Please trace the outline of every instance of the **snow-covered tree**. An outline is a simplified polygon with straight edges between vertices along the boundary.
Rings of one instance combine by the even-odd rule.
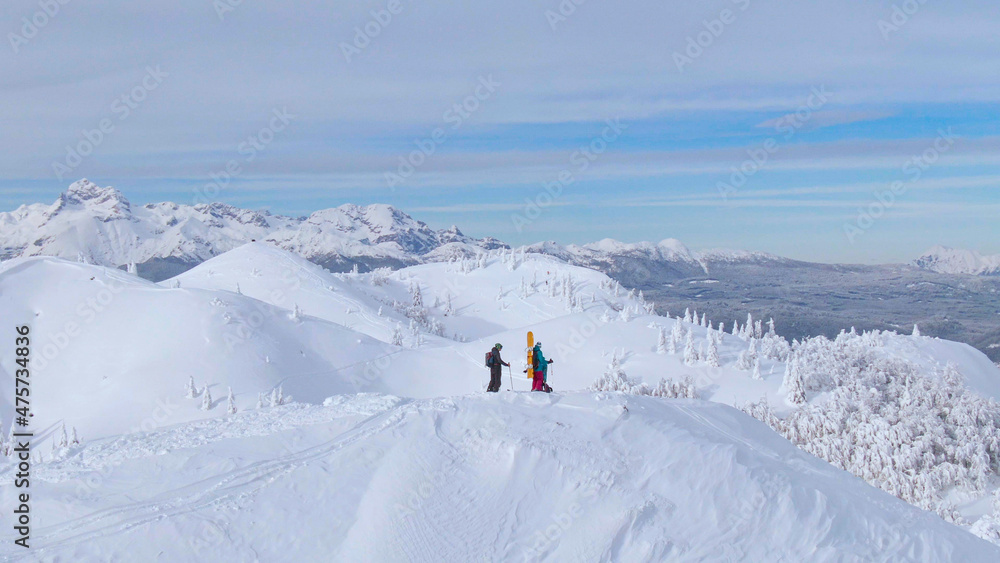
[[[760,360],[758,357],[754,362],[752,377],[755,380],[763,380],[761,373],[761,367]]]
[[[912,332],[912,336],[916,337],[920,337],[921,333],[918,325],[914,324],[913,330]]]
[[[719,357],[718,346],[716,338],[713,336],[708,339],[708,348],[705,360],[708,366],[713,367],[721,367],[721,362]]]
[[[619,315],[619,319],[624,322],[628,322],[631,321],[631,312],[630,307],[626,306],[627,307],[623,307]]]
[[[256,407],[257,409],[261,409],[265,407],[264,397],[263,393],[258,393],[258,399]]]
[[[675,320],[675,321],[671,331],[670,339],[668,345],[668,350],[671,355],[676,354],[679,346],[684,338],[684,333],[682,327],[680,318]]]
[[[668,349],[666,330],[662,327],[660,327],[658,333],[658,339],[657,346],[656,350],[658,354],[666,354]]]
[[[689,365],[694,365],[699,360],[697,351],[696,350],[693,337],[693,332],[689,327],[686,332],[685,340],[684,359],[685,364]]]
[[[207,411],[212,409],[212,399],[210,391],[208,385],[206,384],[202,392],[202,397],[201,410]]]
[[[237,408],[235,402],[235,398],[231,387],[228,388],[227,405],[227,414],[231,415],[237,413]]]
[[[195,384],[193,376],[189,376],[189,379],[186,385],[186,390],[185,398],[192,399],[196,398],[198,393]]]
[[[805,383],[799,368],[798,361],[796,358],[792,358],[786,367],[786,372],[783,381],[783,385],[788,395],[789,402],[796,405],[801,405],[806,403],[806,398]]]
[[[391,344],[399,347],[403,346],[403,333],[401,325],[398,322],[393,328],[391,336]]]

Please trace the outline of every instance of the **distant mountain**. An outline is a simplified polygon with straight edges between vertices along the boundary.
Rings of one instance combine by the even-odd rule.
[[[717,319],[775,317],[781,335],[790,338],[837,334],[848,328],[910,331],[918,323],[925,334],[970,343],[998,362],[1000,353],[1000,257],[982,257],[979,253],[936,247],[909,265],[856,266],[802,262],[764,253],[733,250],[693,251],[678,241],[627,243],[607,239],[584,245],[561,245],[551,241],[530,245],[526,250],[556,257],[571,264],[604,272],[628,287],[642,289],[663,313],[695,309]],[[383,266],[395,268],[474,256],[487,249],[510,248],[498,239],[466,237],[456,226],[438,231],[389,205],[345,205],[294,218],[217,203],[197,205],[162,203],[133,206],[119,191],[83,180],[75,183],[52,204],[32,204],[0,215],[0,260],[23,256],[47,255],[112,267],[135,265],[139,276],[155,281],[173,277],[205,261],[251,241],[265,241],[335,272],[350,271],[355,264],[363,271]]]
[[[158,203],[135,207],[116,189],[97,185],[84,179],[72,184],[52,205],[36,204],[23,206],[12,212],[0,214],[0,260],[23,256],[48,255],[106,266],[119,267],[135,264],[140,275],[155,281],[171,277],[215,256],[254,240],[270,242],[334,271],[350,270],[356,263],[365,269],[381,266],[399,267],[419,263],[429,255],[437,259],[472,254],[478,250],[505,247],[503,243],[493,238],[479,239],[465,236],[457,227],[437,231],[388,205],[355,206],[349,205],[317,211],[307,217],[293,218],[216,203],[190,206],[173,203]]]
[[[934,246],[913,263],[918,267],[935,272],[949,274],[988,275],[1000,275],[1000,255],[984,256],[977,252],[940,246]]]
[[[645,242],[625,243],[610,239],[584,245],[560,245],[554,242],[544,242],[529,246],[528,250],[558,257],[573,264],[603,271],[627,285],[637,287],[655,285],[659,282],[685,278],[711,276],[716,269],[733,265],[790,264],[794,261],[765,253],[721,249],[702,252],[692,251],[677,239],[666,239],[658,243]]]

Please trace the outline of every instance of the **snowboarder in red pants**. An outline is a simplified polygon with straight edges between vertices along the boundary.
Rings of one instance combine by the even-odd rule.
[[[553,360],[545,358],[542,353],[541,346],[541,342],[537,342],[533,349],[533,382],[532,391],[538,391],[551,392],[552,388],[547,385],[547,376],[548,364],[553,363]]]

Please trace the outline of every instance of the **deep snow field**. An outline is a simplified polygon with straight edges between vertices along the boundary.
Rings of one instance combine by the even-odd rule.
[[[596,271],[569,265],[553,257],[505,251],[471,259],[359,274],[334,274],[274,246],[255,242],[230,251],[156,285],[122,271],[52,258],[22,258],[0,263],[0,315],[8,325],[30,324],[34,336],[32,384],[36,456],[32,485],[34,521],[31,555],[11,543],[12,531],[5,529],[0,554],[9,559],[52,561],[875,561],[1000,561],[1000,548],[969,533],[989,537],[993,483],[981,478],[967,488],[945,484],[933,493],[952,502],[960,517],[949,522],[930,510],[915,507],[796,447],[766,425],[732,407],[763,399],[777,418],[792,417],[800,408],[787,381],[789,343],[767,336],[768,326],[732,335],[733,319],[724,319],[726,335],[698,323],[651,315],[643,300]],[[972,347],[943,340],[888,334],[843,337],[871,349],[871,358],[909,362],[916,377],[932,381],[960,372],[971,402],[1000,398],[1000,369]],[[553,360],[552,395],[532,394],[524,370],[525,334],[530,329]],[[482,358],[496,341],[511,364],[498,395],[483,393],[489,377]],[[0,346],[2,424],[6,435],[13,407],[13,356]],[[15,493],[10,462],[0,462],[0,507],[12,506]],[[805,393],[809,409],[837,400],[834,392],[817,384]],[[697,399],[642,396],[686,381]],[[81,443],[61,445],[63,427]]]

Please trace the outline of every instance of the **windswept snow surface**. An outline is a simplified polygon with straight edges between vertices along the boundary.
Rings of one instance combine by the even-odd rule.
[[[526,560],[997,560],[1000,552],[960,528],[903,503],[807,454],[730,406],[764,398],[779,417],[791,411],[781,350],[759,350],[760,379],[739,365],[749,340],[731,334],[732,320],[725,318],[727,335],[692,322],[648,314],[640,294],[632,294],[600,272],[568,264],[553,256],[506,251],[478,257],[457,252],[450,261],[360,274],[334,274],[269,243],[252,243],[222,254],[173,279],[155,285],[122,271],[52,258],[20,258],[0,264],[0,318],[31,325],[34,338],[33,399],[38,454],[36,543],[46,561],[129,561]],[[977,394],[1000,399],[1000,371],[971,347],[929,338],[881,334],[877,353],[909,361],[929,377],[951,362]],[[612,363],[636,382],[691,381],[703,402],[587,392]],[[554,361],[549,379],[558,395],[529,395],[523,355],[529,329]],[[488,377],[482,356],[498,341],[508,362],[501,395],[482,396]],[[13,357],[0,354],[0,402],[10,423]],[[82,445],[51,451],[64,426],[79,429]],[[0,501],[13,499],[9,465],[0,465]],[[986,513],[987,491],[959,508],[976,517]],[[657,343],[676,329],[683,336],[672,354]],[[717,341],[719,367],[706,364],[711,333]],[[686,361],[684,349],[688,331],[699,360]],[[269,406],[279,388],[293,404]],[[226,415],[230,386],[238,413]],[[203,411],[205,384],[214,400]],[[191,376],[197,388],[193,398],[186,397]]]
[[[516,394],[412,400],[376,395],[333,397],[323,406],[289,405],[90,443],[37,468],[35,558],[42,561],[533,561],[988,561],[1000,558],[1000,549],[867,485],[794,448],[763,425],[729,407],[712,403],[583,393],[540,395]],[[13,488],[0,488],[3,503],[12,503]],[[18,554],[6,541],[1,549],[8,555]]]

